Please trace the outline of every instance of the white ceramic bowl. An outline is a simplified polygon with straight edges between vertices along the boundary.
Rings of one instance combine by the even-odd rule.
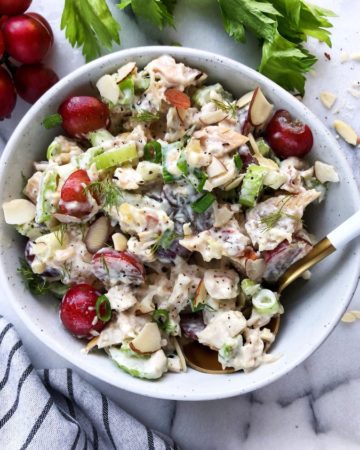
[[[58,302],[54,299],[35,298],[25,290],[17,273],[18,258],[23,256],[24,241],[11,226],[6,226],[2,217],[0,230],[1,253],[0,257],[1,285],[5,290],[7,297],[30,330],[42,341],[60,355],[87,372],[113,385],[136,393],[159,398],[186,400],[202,400],[228,397],[252,391],[268,384],[284,375],[307,358],[326,338],[339,320],[350,300],[357,283],[359,271],[359,250],[353,246],[333,255],[314,269],[312,279],[286,291],[283,300],[285,311],[279,336],[271,351],[281,356],[276,362],[263,366],[248,374],[240,373],[229,375],[207,375],[191,370],[183,374],[167,374],[163,379],[156,382],[141,381],[122,372],[103,354],[84,355],[80,351],[84,343],[72,337],[61,325],[58,315]],[[27,113],[16,129],[8,143],[1,160],[0,177],[0,203],[19,196],[22,184],[21,172],[29,176],[32,171],[32,161],[44,159],[46,149],[53,136],[60,133],[60,129],[46,131],[40,123],[47,115],[56,112],[61,101],[70,94],[81,94],[92,92],[95,82],[101,75],[114,71],[126,62],[135,61],[140,67],[162,54],[169,54],[191,66],[200,68],[209,74],[210,81],[218,81],[237,96],[260,85],[269,100],[279,108],[284,108],[311,126],[315,141],[311,157],[333,164],[339,172],[342,183],[330,186],[326,201],[319,207],[310,207],[308,218],[309,229],[320,238],[357,210],[360,205],[358,190],[351,171],[336,142],[321,122],[299,101],[272,82],[246,66],[229,59],[199,50],[171,47],[146,47],[131,49],[108,55],[78,69],[63,79],[40,99]]]

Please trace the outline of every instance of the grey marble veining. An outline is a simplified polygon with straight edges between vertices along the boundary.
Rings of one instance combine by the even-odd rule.
[[[230,399],[207,402],[176,402],[141,397],[112,387],[86,374],[80,373],[129,412],[151,427],[172,435],[184,450],[256,450],[266,446],[267,450],[289,449],[295,450],[360,449],[360,322],[351,324],[340,323],[324,344],[306,361],[280,380],[251,394]],[[360,52],[359,26],[360,6],[359,0],[317,0],[318,4],[333,9],[339,16],[334,19],[333,48],[329,50],[326,46],[315,43],[308,44],[318,57],[315,76],[309,76],[304,102],[329,126],[336,117],[351,122],[355,129],[360,130],[359,98],[352,97],[347,91],[354,82],[360,81],[360,62],[340,63],[340,52]],[[180,0],[176,12],[176,30],[168,29],[160,32],[141,20],[135,20],[132,14],[121,12],[111,5],[122,25],[120,48],[144,45],[181,43],[182,45],[214,51],[241,61],[255,68],[260,58],[260,50],[256,39],[250,37],[246,46],[236,44],[224,33],[216,4],[213,0]],[[60,17],[63,1],[51,2],[44,0],[34,0],[31,9],[42,13],[49,19],[55,34],[55,48],[47,61],[62,76],[84,63],[80,51],[71,49],[59,28]],[[0,312],[13,321],[21,335],[36,367],[63,367],[69,365],[31,335],[6,303],[6,299],[0,297]],[[11,119],[0,123],[0,150],[29,106],[24,102],[20,101]],[[329,90],[337,94],[340,113],[332,114],[322,106],[318,97],[322,90]],[[360,182],[360,149],[353,149],[342,142],[342,150],[353,167],[356,177]],[[355,292],[350,309],[360,309],[360,289]],[[331,62],[325,58],[324,52],[331,53]],[[328,299],[330,308],[333,299]]]

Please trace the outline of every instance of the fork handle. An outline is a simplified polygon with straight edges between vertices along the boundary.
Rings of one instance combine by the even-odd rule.
[[[341,249],[349,242],[360,235],[360,210],[359,210],[340,225],[335,229],[328,234],[327,238],[336,249]]]

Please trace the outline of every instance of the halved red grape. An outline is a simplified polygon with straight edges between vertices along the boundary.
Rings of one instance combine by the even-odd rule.
[[[142,263],[132,254],[127,252],[119,251],[107,248],[103,248],[94,255],[92,260],[93,266],[93,272],[96,277],[101,280],[113,284],[120,282],[127,284],[140,284],[144,281],[145,271]]]
[[[101,332],[105,325],[105,322],[99,320],[96,314],[96,302],[100,295],[91,285],[83,283],[73,286],[67,291],[62,300],[60,307],[60,317],[63,324],[74,336],[81,338],[92,338],[96,333],[93,332]]]
[[[11,113],[15,107],[16,101],[16,93],[15,89],[14,84],[9,74],[6,69],[0,66],[0,100],[1,98],[0,105],[0,120],[10,117]]]
[[[43,59],[52,45],[53,41],[53,35],[50,26],[44,18],[39,19],[38,14],[34,15],[24,14],[25,15],[15,16],[10,18],[3,24],[2,29],[6,49],[10,56],[20,62],[28,64],[38,63]]]
[[[14,79],[16,88],[19,95],[26,101],[30,103],[34,103],[51,87],[59,80],[57,74],[51,69],[46,67],[42,64],[34,64],[32,65],[23,65],[16,70]]]
[[[0,0],[0,14],[3,14],[11,16],[22,14],[23,12],[27,10],[30,5],[32,1],[33,0]]]
[[[85,170],[80,169],[72,173],[66,180],[61,190],[59,208],[60,213],[67,214],[77,217],[82,217],[90,212],[92,207],[88,200],[84,187],[90,183],[90,178]]]
[[[1,59],[4,53],[5,47],[3,36],[1,30],[0,31],[0,59]]]
[[[285,158],[294,156],[297,157],[304,157],[311,149],[313,145],[313,136],[310,127],[299,120],[293,118],[287,110],[278,110],[269,122],[265,131],[265,136],[267,141],[274,152],[278,157]]]
[[[65,131],[72,137],[81,137],[90,132],[107,126],[109,122],[109,110],[107,106],[95,97],[89,96],[75,96],[67,99],[61,104],[58,111],[63,120],[62,125]]]
[[[203,319],[202,313],[197,313],[193,314],[187,313],[181,315],[180,324],[181,329],[184,336],[189,339],[193,340],[197,340],[197,333],[201,332],[205,327]]]

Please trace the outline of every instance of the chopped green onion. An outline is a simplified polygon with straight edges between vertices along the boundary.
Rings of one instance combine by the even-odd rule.
[[[148,77],[142,77],[144,78],[139,78],[135,79],[134,84],[134,88],[136,92],[142,92],[148,89],[150,85],[150,78]]]
[[[277,295],[272,291],[268,289],[261,289],[252,299],[252,303],[256,311],[260,314],[267,314],[265,315],[276,314],[279,310],[279,304]]]
[[[183,151],[182,151],[178,159],[177,164],[178,169],[186,176],[189,174],[189,167]]]
[[[208,177],[206,173],[203,171],[197,168],[194,169],[194,174],[196,177],[198,181],[198,184],[196,188],[198,192],[202,192],[203,190],[203,188]]]
[[[63,121],[62,117],[61,115],[56,113],[48,116],[43,120],[42,124],[46,129],[50,129],[62,123]]]
[[[144,147],[144,158],[146,161],[150,161],[156,163],[161,163],[162,157],[162,150],[161,145],[158,141],[152,140],[147,143]]]
[[[172,183],[173,183],[175,179],[168,171],[164,166],[162,172],[163,179],[165,184]]]
[[[168,229],[163,232],[152,246],[152,251],[153,253],[157,252],[159,248],[168,249],[171,245],[175,239],[179,237],[174,231]]]
[[[96,314],[99,320],[104,321],[102,322],[107,322],[110,320],[111,316],[111,307],[110,302],[107,296],[106,295],[102,295],[97,299],[96,304]],[[102,310],[105,308],[105,311]]]
[[[234,157],[234,162],[236,167],[239,171],[241,170],[243,166],[243,162],[240,155],[239,154],[235,154]]]
[[[144,110],[140,110],[134,117],[135,120],[139,122],[151,122],[156,121],[160,119],[160,114],[158,113],[152,113],[148,111]]]
[[[168,327],[169,319],[169,311],[164,309],[156,309],[152,314],[152,318],[158,325],[160,329],[164,330]]]
[[[59,281],[57,282],[49,283],[49,287],[48,288],[49,290],[56,298],[61,299],[65,294],[69,288],[69,286],[65,285]]]
[[[250,279],[246,278],[241,281],[241,288],[244,293],[246,297],[251,297],[257,294],[260,290],[261,289],[260,284],[258,284],[254,281]]]
[[[212,205],[216,198],[213,194],[209,193],[207,193],[193,203],[192,202],[191,206],[193,210],[194,211],[198,213],[203,213]]]
[[[257,140],[256,143],[261,154],[261,155],[266,156],[269,154],[270,150],[270,149],[269,145],[265,142],[263,138],[261,138]]]

